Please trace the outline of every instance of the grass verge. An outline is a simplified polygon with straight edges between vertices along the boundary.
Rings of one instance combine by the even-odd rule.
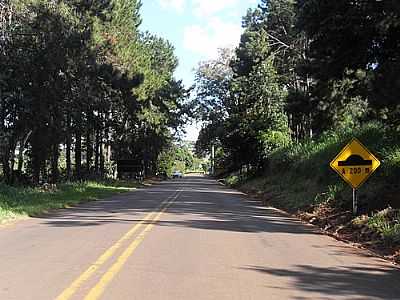
[[[44,188],[14,187],[0,184],[0,224],[25,217],[38,215],[52,209],[64,208],[70,206],[83,202],[96,200],[105,198],[118,193],[128,192],[140,185],[136,182],[107,180],[102,182],[93,182],[93,181],[74,183],[66,183],[55,186]]]
[[[331,132],[324,135],[316,141],[307,141],[300,144],[294,144],[276,151],[270,158],[267,172],[262,176],[241,176],[231,175],[224,179],[226,183],[252,195],[259,197],[263,202],[297,215],[304,220],[319,226],[327,232],[344,239],[359,243],[400,262],[400,186],[399,182],[400,168],[400,136],[398,132],[387,129],[378,124],[369,124],[362,127],[337,133]],[[334,172],[328,167],[330,162],[353,137],[357,137],[364,144],[381,160],[381,166],[359,190],[359,209],[360,215],[355,218],[352,214],[352,189]]]

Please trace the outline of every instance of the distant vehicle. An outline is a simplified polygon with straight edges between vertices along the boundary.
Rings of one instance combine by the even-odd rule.
[[[178,171],[174,171],[172,175],[172,178],[182,178],[183,176],[182,172]]]

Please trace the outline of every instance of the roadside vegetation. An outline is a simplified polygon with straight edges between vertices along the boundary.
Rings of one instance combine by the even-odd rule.
[[[100,182],[77,182],[65,183],[57,185],[47,185],[40,187],[14,187],[3,184],[0,184],[0,224],[14,220],[30,216],[36,216],[46,212],[52,209],[65,208],[79,203],[101,199],[116,194],[130,191],[139,186],[137,182],[119,181],[108,180]]]
[[[193,146],[191,142],[183,142],[179,143],[176,143],[172,145],[167,149],[160,153],[157,164],[158,166],[158,174],[163,174],[168,177],[171,177],[173,172],[178,171],[182,173],[186,173],[207,172],[209,167],[209,163],[207,159],[203,159],[198,157],[190,148]]]
[[[110,180],[117,177],[117,160],[130,160],[138,163],[138,174],[121,174],[131,178],[153,177],[161,168],[162,154],[174,147],[175,140],[190,115],[190,107],[187,103],[188,90],[173,75],[179,61],[170,42],[149,32],[141,30],[141,0],[82,1],[78,0],[49,1],[43,0],[0,0],[0,223],[7,219],[39,214],[49,209],[59,208],[84,201],[102,198],[117,192],[127,191],[138,183]]]
[[[224,181],[229,185],[240,189],[260,199],[264,205],[270,205],[297,215],[304,220],[319,226],[327,232],[341,238],[360,243],[383,254],[398,260],[400,255],[400,204],[398,196],[400,189],[398,180],[400,173],[400,138],[396,131],[385,129],[380,123],[370,123],[356,129],[350,130],[344,130],[339,133],[333,131],[327,132],[318,139],[281,148],[270,156],[268,170],[262,175],[256,172],[234,172],[225,177]],[[358,191],[359,215],[355,217],[352,212],[352,189],[329,167],[329,163],[336,155],[354,136],[360,139],[382,162],[381,166]]]
[[[399,100],[400,90],[399,74],[400,66],[400,7],[397,1],[360,1],[262,0],[256,9],[249,9],[243,19],[243,33],[238,47],[234,49],[221,49],[219,57],[201,63],[197,69],[195,86],[196,96],[195,101],[197,116],[203,125],[196,147],[198,155],[210,155],[211,149],[215,149],[215,176],[224,177],[227,183],[249,191],[258,196],[265,202],[298,214],[303,218],[333,234],[386,250],[392,255],[400,252],[399,231],[400,186],[398,180],[400,173],[400,104]],[[359,189],[360,217],[353,217],[351,211],[352,198],[351,190],[329,166],[330,162],[353,137],[357,138],[382,160],[381,168]]]
[[[178,61],[170,42],[149,32],[141,30],[141,0],[116,0],[96,1],[66,0],[58,1],[36,0],[0,0],[0,175],[2,180],[10,185],[21,184],[35,186],[46,183],[115,177],[117,160],[134,160],[143,165],[143,170],[147,177],[156,174],[158,157],[162,151],[171,146],[175,139],[175,133],[180,132],[190,113],[186,100],[188,92],[174,76]]]

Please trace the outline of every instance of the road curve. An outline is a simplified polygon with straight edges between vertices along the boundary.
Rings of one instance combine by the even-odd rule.
[[[319,233],[314,229],[271,208],[263,207],[239,192],[223,187],[213,180],[201,177],[185,177],[100,201],[88,203],[71,209],[60,210],[42,218],[33,218],[0,228],[0,300],[55,299],[59,300],[74,299],[175,299],[291,299],[295,300],[312,299],[400,299],[400,271],[389,263]]]

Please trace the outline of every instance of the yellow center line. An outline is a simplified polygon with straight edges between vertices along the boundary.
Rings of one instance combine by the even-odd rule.
[[[95,272],[105,263],[110,259],[113,255],[123,244],[127,240],[133,236],[142,226],[156,215],[156,212],[160,210],[166,203],[167,207],[171,203],[167,203],[172,199],[176,199],[177,194],[174,194],[165,200],[158,206],[156,210],[146,215],[146,217],[134,226],[125,234],[114,244],[108,249],[91,265],[75,280],[71,283],[69,287],[64,290],[55,300],[66,300],[70,299],[85,282],[92,277]]]
[[[99,299],[104,292],[106,288],[113,279],[120,271],[123,267],[129,258],[144,239],[147,233],[152,230],[152,229],[171,204],[176,200],[179,195],[178,193],[157,215],[133,241],[119,257],[116,261],[101,278],[96,285],[92,288],[84,299],[85,300],[94,300]]]

